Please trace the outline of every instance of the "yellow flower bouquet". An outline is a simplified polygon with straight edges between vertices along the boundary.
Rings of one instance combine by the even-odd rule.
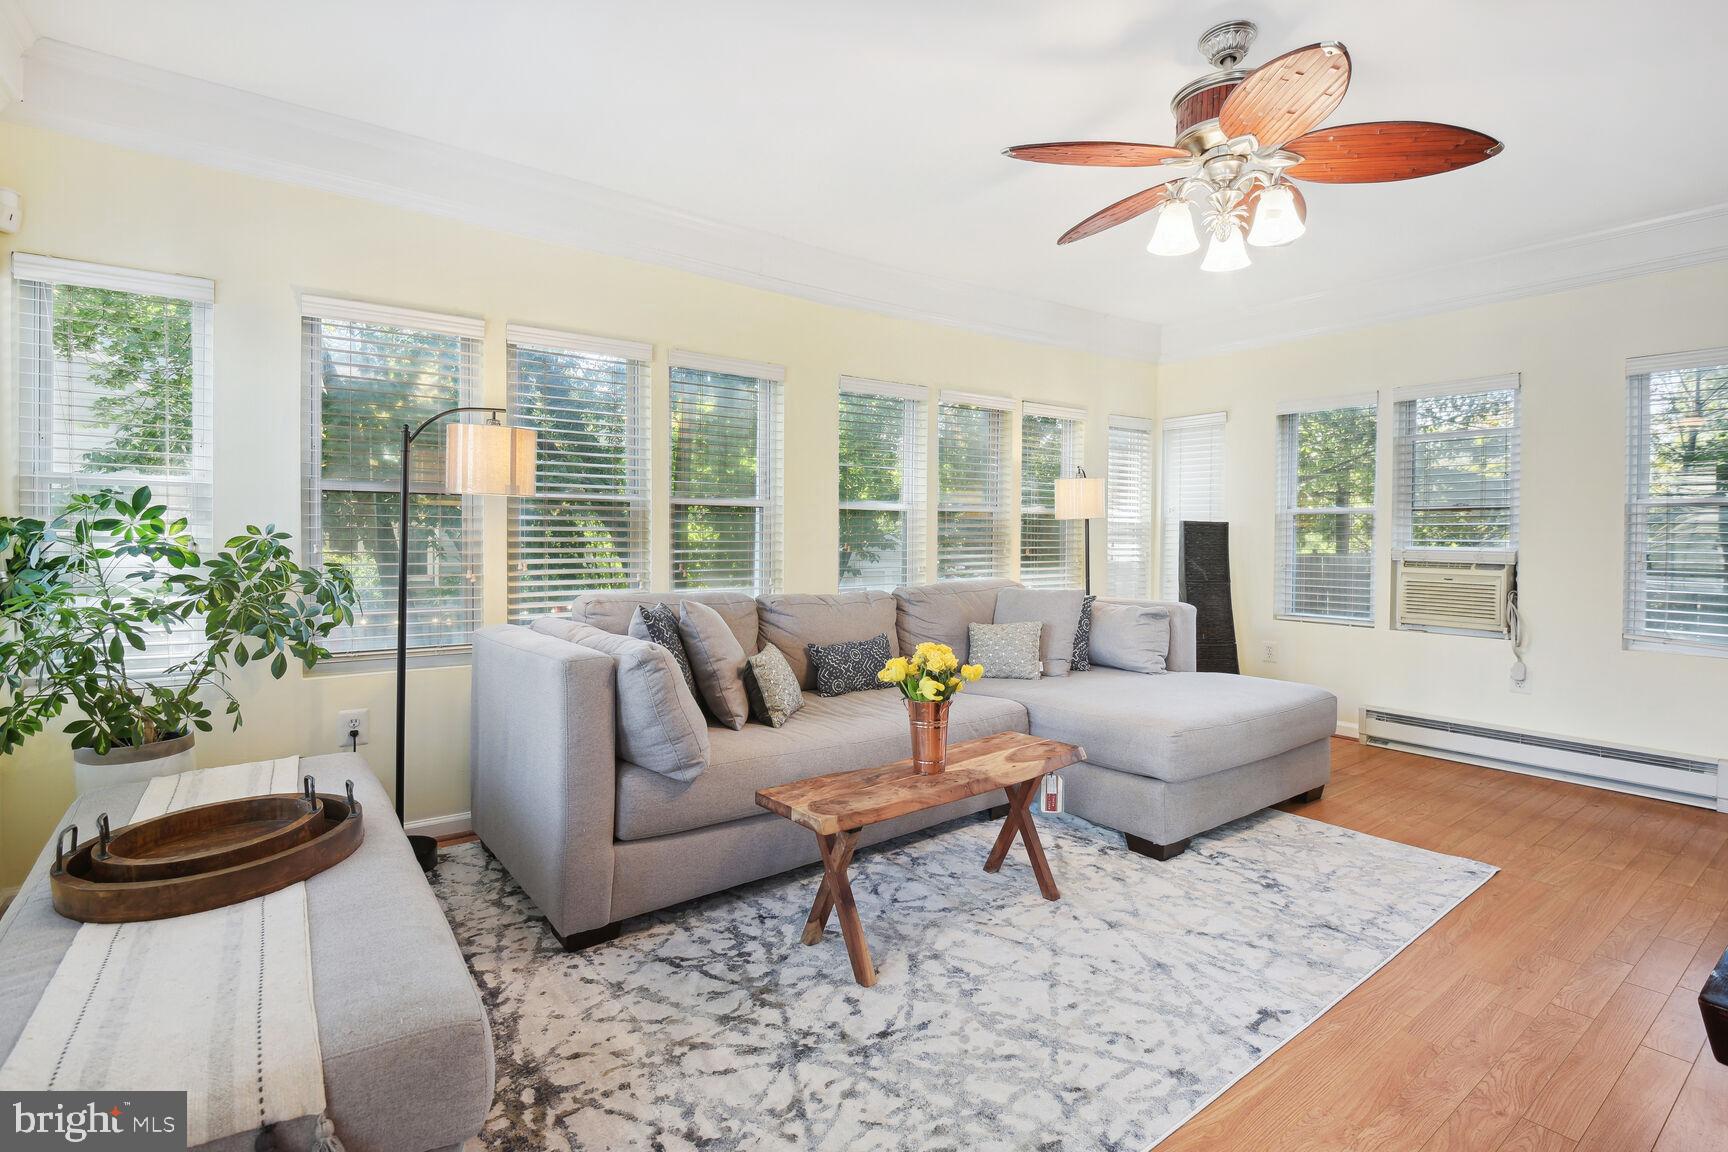
[[[936,703],[949,700],[963,689],[965,683],[979,680],[985,671],[981,665],[973,664],[961,665],[950,646],[937,643],[918,644],[911,657],[896,657],[888,661],[878,675],[879,682],[897,684],[908,701]]]

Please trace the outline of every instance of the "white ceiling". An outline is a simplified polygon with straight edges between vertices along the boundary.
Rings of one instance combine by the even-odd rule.
[[[1503,272],[1503,251],[1554,245],[1728,202],[1721,111],[1728,103],[1728,5],[1719,0],[1240,1],[854,0],[636,0],[632,3],[440,0],[16,0],[36,36],[566,177],[726,225],[925,278],[1169,329],[1230,318],[1238,326],[1329,297],[1365,299],[1363,286],[1420,283],[1426,271],[1453,266],[1454,295]],[[1202,274],[1197,259],[1146,256],[1142,221],[1059,250],[1055,236],[1099,207],[1157,181],[1150,173],[1019,164],[998,155],[1003,146],[1058,138],[1171,141],[1170,94],[1207,68],[1193,44],[1206,25],[1231,16],[1253,18],[1262,28],[1248,65],[1324,37],[1346,42],[1355,68],[1349,93],[1333,122],[1433,118],[1484,130],[1507,143],[1502,156],[1465,171],[1397,185],[1308,186],[1309,235],[1234,275]]]

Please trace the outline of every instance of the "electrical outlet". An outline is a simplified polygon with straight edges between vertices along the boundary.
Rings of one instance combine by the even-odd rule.
[[[1531,694],[1532,690],[1529,671],[1527,665],[1522,662],[1517,662],[1509,674],[1509,687],[1512,692],[1520,694]]]
[[[1279,642],[1274,640],[1268,640],[1261,643],[1261,661],[1266,664],[1277,664],[1279,660]]]
[[[352,709],[340,711],[337,716],[337,724],[340,749],[349,749],[356,735],[358,745],[369,744],[369,709]]]

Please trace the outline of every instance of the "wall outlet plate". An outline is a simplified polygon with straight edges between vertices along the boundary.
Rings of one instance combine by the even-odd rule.
[[[369,708],[341,710],[337,715],[338,747],[345,750],[350,749],[354,735],[358,736],[358,745],[369,744]]]
[[[1522,694],[1532,694],[1530,673],[1526,664],[1522,679],[1518,679],[1516,670],[1509,674],[1509,688],[1513,693]]]
[[[1279,642],[1275,640],[1261,641],[1261,662],[1268,664],[1275,664],[1279,662]]]
[[[22,222],[21,198],[14,189],[0,188],[0,233],[14,234],[20,230]]]

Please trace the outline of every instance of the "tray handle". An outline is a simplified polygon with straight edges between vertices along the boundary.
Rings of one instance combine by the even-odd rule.
[[[98,816],[98,825],[99,843],[96,853],[98,858],[107,859],[109,855],[109,845],[111,837],[110,823],[108,815],[104,812]]]
[[[345,781],[345,787],[346,797],[349,813],[351,819],[357,812],[357,803],[355,798],[353,781],[350,779]]]
[[[65,842],[69,832],[73,851],[77,849],[78,839],[78,825],[74,823],[62,829],[55,842],[55,862],[52,868],[52,874],[57,875],[64,873]]]
[[[309,811],[315,811],[319,805],[316,796],[316,783],[313,775],[308,774],[303,777],[303,799],[307,806]]]

